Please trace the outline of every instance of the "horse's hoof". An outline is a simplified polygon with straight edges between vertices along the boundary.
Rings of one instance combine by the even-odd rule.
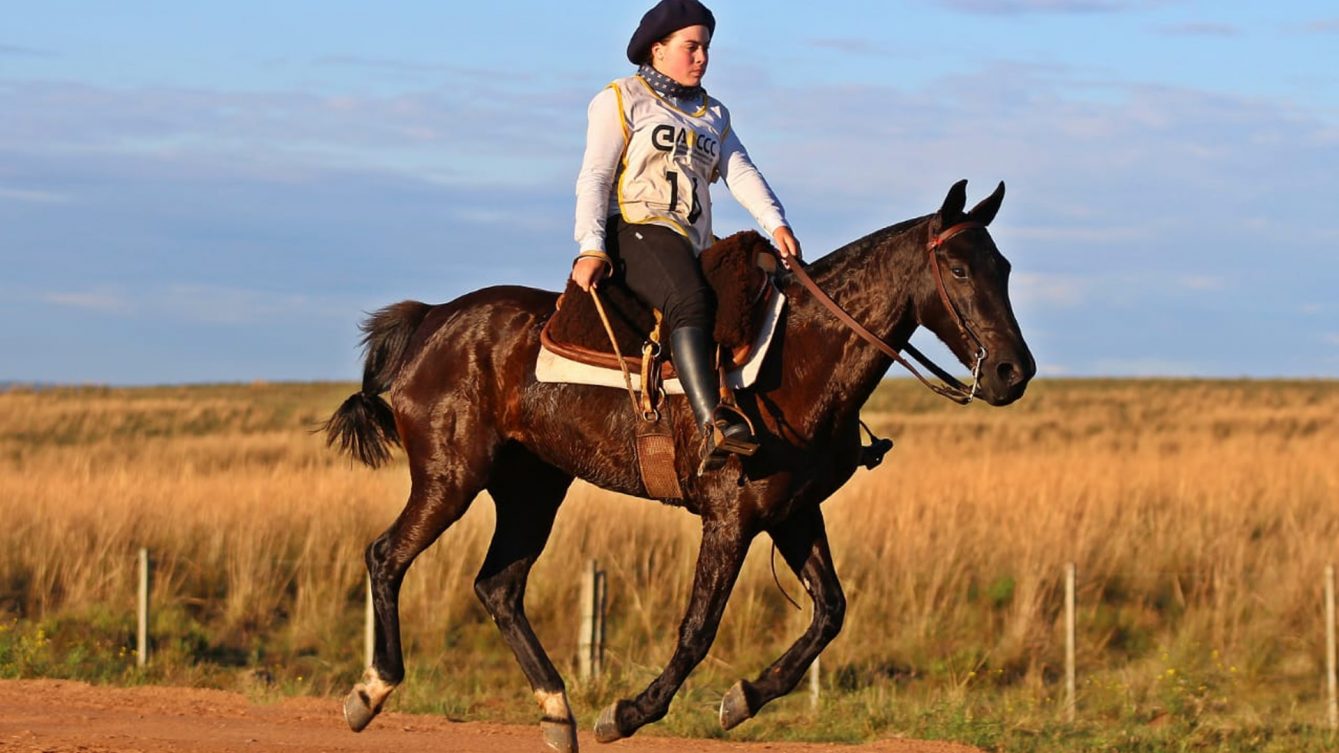
[[[575,724],[573,720],[560,721],[547,719],[541,721],[540,726],[544,741],[547,746],[558,753],[578,753],[578,742]]]
[[[594,731],[597,742],[604,743],[612,742],[627,737],[619,729],[616,721],[618,701],[604,709],[597,720]]]
[[[355,688],[346,698],[343,709],[344,717],[350,728],[354,732],[361,732],[377,714],[377,709],[373,708],[365,691]]]
[[[724,730],[729,730],[754,716],[757,709],[750,701],[745,682],[741,680],[731,687],[724,696],[720,705],[719,716],[721,725]]]

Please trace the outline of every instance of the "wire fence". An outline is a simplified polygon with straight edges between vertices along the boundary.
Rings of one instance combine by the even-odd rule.
[[[600,677],[605,668],[606,614],[609,600],[606,575],[595,560],[590,560],[582,571],[579,608],[578,647],[578,669],[580,678],[585,682]],[[1067,721],[1074,722],[1078,715],[1077,683],[1078,569],[1073,562],[1065,564],[1063,574],[1065,664],[1063,712]],[[1339,730],[1339,652],[1336,645],[1336,585],[1335,566],[1331,564],[1324,568],[1322,578],[1325,648],[1326,723],[1331,730]],[[137,614],[137,665],[143,669],[150,659],[151,577],[151,555],[146,547],[138,551]],[[366,664],[372,665],[375,653],[375,613],[371,580],[368,576],[364,591],[364,653]],[[808,672],[808,693],[811,706],[817,709],[821,694],[820,659],[815,659]],[[1186,576],[1186,572],[1140,571],[1143,575]]]

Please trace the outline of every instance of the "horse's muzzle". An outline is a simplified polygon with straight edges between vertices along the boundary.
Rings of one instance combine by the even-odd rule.
[[[1036,374],[1036,364],[1030,353],[1025,348],[1020,352],[1010,353],[999,359],[991,358],[982,366],[980,396],[992,406],[1003,406],[1011,404],[1023,396],[1030,381]]]

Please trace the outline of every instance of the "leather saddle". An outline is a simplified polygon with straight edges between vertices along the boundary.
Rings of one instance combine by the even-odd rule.
[[[779,265],[770,243],[757,231],[743,231],[716,242],[698,257],[706,279],[715,296],[716,310],[713,337],[721,347],[722,366],[727,369],[746,360],[755,341],[770,298],[775,292],[769,278]],[[541,346],[563,357],[590,365],[618,370],[619,364],[591,296],[569,279],[567,288],[558,300],[556,310],[541,329]],[[598,290],[627,365],[634,373],[640,369],[642,349],[656,327],[656,313],[623,285],[621,273],[616,269],[612,278],[606,278]],[[665,381],[676,377],[666,337],[659,343],[662,349],[661,376]]]

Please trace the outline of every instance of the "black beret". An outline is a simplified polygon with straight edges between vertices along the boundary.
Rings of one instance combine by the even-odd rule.
[[[627,49],[627,57],[635,66],[646,62],[653,44],[679,30],[690,26],[705,25],[714,35],[715,27],[715,18],[711,11],[697,0],[662,0],[644,15],[639,26],[632,36]]]

